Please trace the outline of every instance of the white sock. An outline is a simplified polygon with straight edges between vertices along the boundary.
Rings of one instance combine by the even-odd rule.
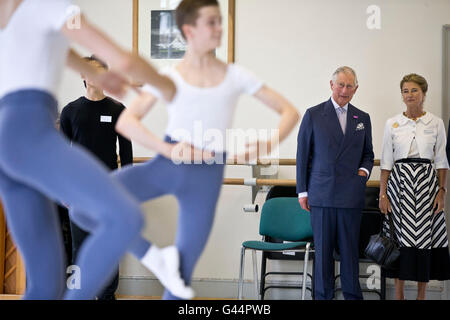
[[[154,245],[153,244],[141,260],[142,264],[148,268],[174,296],[184,299],[192,299],[194,296],[194,292],[190,287],[185,285],[184,281],[181,277],[179,269],[179,254],[178,250],[175,246],[171,246],[161,249]]]

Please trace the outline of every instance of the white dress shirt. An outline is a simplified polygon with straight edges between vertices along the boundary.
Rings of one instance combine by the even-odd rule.
[[[348,103],[342,107],[337,104],[334,100],[332,96],[331,99],[331,101],[335,109],[338,119],[339,120],[342,127],[343,127],[343,132],[344,130],[345,131],[346,125],[348,108]],[[337,109],[341,108],[345,109],[345,114],[344,112],[345,117],[343,119],[339,118],[341,117],[340,111]],[[305,192],[298,194],[298,198],[304,198],[308,196],[308,192]],[[367,175],[368,178],[369,176],[369,170],[365,168],[359,168],[359,170],[363,170]],[[344,133],[345,136],[345,132]]]
[[[381,170],[392,170],[396,160],[408,158],[419,158],[428,159],[434,162],[436,169],[450,169],[446,155],[446,135],[443,120],[428,112],[416,121],[412,120],[401,114],[387,120],[384,131],[381,165]]]

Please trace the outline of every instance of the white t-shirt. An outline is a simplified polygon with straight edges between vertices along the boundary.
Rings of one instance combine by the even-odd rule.
[[[175,68],[164,69],[160,72],[171,78],[174,82],[176,86],[177,92],[173,99],[168,105],[169,122],[165,133],[174,140],[187,142],[198,148],[219,152],[226,151],[226,129],[230,128],[232,123],[234,112],[240,95],[244,94],[253,95],[262,88],[263,83],[252,74],[243,68],[233,64],[228,65],[225,79],[218,86],[206,88],[197,87],[187,83]],[[151,86],[147,85],[142,88],[162,100],[161,94]]]
[[[449,169],[446,153],[446,135],[443,120],[428,112],[416,121],[414,121],[401,114],[398,115],[386,121],[384,133],[381,163],[381,169],[386,170],[392,170],[395,161],[409,157],[429,159],[433,161],[436,169]]]
[[[68,49],[68,42],[60,31],[66,21],[78,13],[70,0],[23,0],[11,17],[6,27],[0,30],[0,98],[9,93],[23,89],[38,89],[46,91],[54,95],[60,81],[62,69],[66,62]]]

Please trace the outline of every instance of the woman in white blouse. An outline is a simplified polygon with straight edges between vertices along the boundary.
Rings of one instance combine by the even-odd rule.
[[[404,300],[404,281],[409,280],[418,282],[417,300],[425,299],[426,286],[429,280],[445,280],[450,279],[450,262],[444,209],[445,205],[446,183],[447,170],[449,166],[446,154],[446,135],[443,120],[424,110],[424,103],[428,87],[427,81],[423,77],[416,74],[410,74],[403,78],[400,85],[403,99],[406,106],[406,111],[390,119],[386,123],[384,133],[381,166],[381,178],[379,207],[382,213],[386,214],[390,213],[394,223],[395,235],[400,245],[400,256],[397,270],[386,270],[387,276],[395,279],[396,293],[396,299]],[[384,218],[383,231],[390,235],[389,225]]]

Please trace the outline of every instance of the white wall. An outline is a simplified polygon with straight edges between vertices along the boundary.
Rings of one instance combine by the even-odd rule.
[[[308,108],[328,99],[330,95],[329,82],[330,76],[337,67],[343,65],[352,66],[358,74],[360,87],[351,103],[370,113],[372,120],[375,157],[380,158],[383,127],[386,119],[404,110],[400,95],[399,83],[403,75],[413,72],[421,74],[428,80],[430,87],[425,108],[439,117],[442,113],[442,25],[450,23],[450,0],[339,0],[238,0],[236,20],[236,59],[238,63],[248,68],[291,100],[302,114]],[[194,279],[236,279],[238,275],[240,245],[243,240],[258,239],[258,214],[243,214],[242,206],[252,201],[250,188],[224,186],[218,205],[215,222],[211,237],[194,273]],[[76,0],[78,4],[85,10],[85,14],[124,46],[131,49],[132,35],[131,21],[132,7],[130,0]],[[176,225],[177,205],[173,198],[167,197],[144,204],[147,224],[144,235],[161,246],[173,242]],[[250,98],[246,97],[241,100],[233,126],[245,128],[254,127],[260,128],[276,127],[278,120],[275,114]],[[83,94],[83,86],[77,75],[67,72],[64,77],[59,98],[62,105]],[[167,117],[164,106],[159,105],[144,121],[158,134],[162,137]],[[127,256],[121,265],[121,275],[125,277],[150,276],[134,258]],[[367,6],[377,4],[381,10],[381,30],[369,30],[365,24],[370,15],[366,13]],[[298,126],[281,147],[281,158],[295,158]],[[226,177],[250,177],[251,169],[244,167],[227,167]],[[280,178],[294,178],[295,168],[283,168],[280,172]],[[135,156],[149,156],[154,154],[136,146]],[[372,178],[379,177],[377,171]],[[248,268],[246,274],[252,274]]]
[[[125,0],[97,0],[93,1],[85,0],[73,0],[75,4],[80,6],[84,13],[93,23],[97,25],[122,46],[126,48],[131,48],[132,44],[132,8],[131,1]],[[60,91],[58,97],[61,109],[67,103],[77,98],[85,93],[83,83],[79,75],[67,69],[63,76]],[[87,50],[77,45],[72,46],[82,55],[92,55]]]

